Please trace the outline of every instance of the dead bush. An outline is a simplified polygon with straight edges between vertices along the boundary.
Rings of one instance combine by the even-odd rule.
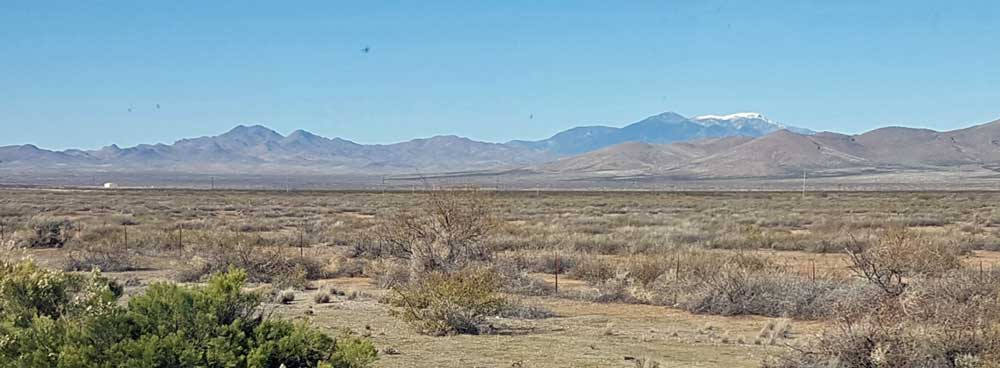
[[[300,289],[305,288],[309,280],[314,280],[327,277],[324,262],[319,259],[289,254],[288,250],[282,247],[266,246],[260,246],[239,241],[222,241],[214,245],[205,246],[195,250],[203,262],[192,266],[193,268],[180,273],[181,281],[197,281],[206,276],[215,273],[222,272],[235,267],[246,271],[249,281],[275,283],[278,287]]]
[[[28,232],[18,243],[19,246],[29,248],[61,248],[71,239],[74,228],[73,223],[69,219],[47,218],[34,218],[27,225]]]
[[[857,241],[849,243],[847,251],[851,261],[851,269],[857,275],[867,280],[892,296],[901,295],[907,286],[906,278],[917,276],[937,276],[961,267],[961,248],[957,245],[921,236],[905,229],[891,228],[883,232],[868,237],[874,237],[874,241]]]
[[[126,250],[123,246],[115,244],[85,243],[74,243],[69,248],[69,256],[63,268],[68,271],[89,271],[93,269],[97,269],[108,272],[116,272],[129,271],[138,269],[135,257]]]
[[[585,255],[578,258],[574,268],[570,271],[569,275],[574,278],[586,281],[593,284],[601,283],[612,278],[616,275],[618,264],[612,260],[608,258],[597,256],[587,256]]]
[[[715,277],[695,288],[693,292],[681,296],[680,306],[693,313],[724,315],[740,315],[749,314],[776,317],[789,317],[801,319],[820,319],[831,315],[837,302],[855,302],[871,296],[871,289],[862,284],[846,280],[823,278],[813,279],[790,273],[775,271],[767,272],[753,271],[727,266]]]
[[[331,277],[359,277],[363,275],[366,264],[365,260],[358,258],[348,258],[341,256],[334,256],[330,261],[327,267],[327,274]]]
[[[425,201],[415,209],[398,213],[379,224],[377,232],[379,243],[379,253],[406,260],[412,263],[415,272],[443,270],[449,272],[461,269],[473,262],[487,260],[493,254],[486,244],[486,239],[501,223],[495,212],[492,194],[474,189],[460,189],[458,190],[435,190],[428,193]]]
[[[488,266],[500,279],[504,292],[526,295],[549,295],[554,292],[554,288],[542,280],[538,278],[530,276],[524,268],[520,267],[518,263],[510,262],[509,259],[503,260],[499,259]]]
[[[835,310],[833,327],[824,332],[816,342],[805,348],[765,361],[765,367],[987,367],[1000,359],[1000,330],[996,327],[1000,321],[1000,277],[992,273],[958,270],[956,250],[914,239],[907,234],[889,233],[887,238],[874,243],[872,248],[851,251],[856,273],[876,288],[877,293],[854,303],[840,303]]]
[[[411,274],[409,266],[403,264],[395,260],[381,259],[377,259],[367,263],[364,270],[364,274],[370,278],[374,284],[381,288],[391,288],[408,283],[410,279]]]

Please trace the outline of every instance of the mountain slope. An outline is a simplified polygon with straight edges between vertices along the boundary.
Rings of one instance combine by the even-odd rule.
[[[744,143],[753,138],[740,136],[738,137],[711,138],[687,142],[680,142],[668,144],[653,144],[638,142],[628,142],[581,155],[565,158],[539,166],[537,169],[548,172],[608,172],[623,171],[634,172],[638,171],[659,172],[678,166],[690,160],[719,152],[732,146]]]
[[[781,130],[736,146],[719,153],[693,160],[682,167],[682,171],[699,176],[752,177],[769,177],[797,175],[805,171],[816,171],[857,167],[867,167],[872,165],[866,158],[836,149],[831,145],[823,143],[830,137],[824,135],[818,139],[810,136],[794,133],[787,130]]]
[[[838,175],[876,171],[887,171],[904,169],[923,170],[944,170],[963,165],[1000,166],[1000,120],[950,132],[898,127],[881,128],[858,135],[847,135],[828,132],[801,134],[786,130],[781,130],[756,138],[728,138],[662,145],[626,143],[585,154],[569,157],[539,167],[537,170],[555,172],[595,172],[628,175],[662,175],[691,178],[796,177],[807,171],[811,175]]]

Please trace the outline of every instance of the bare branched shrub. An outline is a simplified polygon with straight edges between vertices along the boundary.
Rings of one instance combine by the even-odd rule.
[[[903,293],[907,286],[906,278],[914,276],[936,276],[960,267],[961,250],[958,245],[923,237],[905,229],[891,228],[880,234],[875,235],[873,240],[865,241],[854,241],[848,244],[847,252],[851,262],[850,267],[855,274],[870,282],[891,296],[897,296]]]
[[[409,261],[416,272],[442,270],[449,272],[461,269],[475,261],[481,261],[489,259],[492,253],[484,241],[501,223],[496,214],[492,194],[474,189],[461,189],[459,190],[436,190],[428,192],[426,200],[418,207],[410,211],[403,211],[392,216],[380,224],[377,233],[381,253]]]
[[[988,362],[996,362],[1000,354],[1000,277],[990,274],[959,270],[959,251],[956,245],[930,242],[908,233],[891,230],[868,247],[849,250],[855,273],[877,288],[877,294],[853,303],[839,303],[834,314],[834,327],[827,330],[813,345],[766,362],[768,367],[989,367]]]
[[[853,303],[871,296],[873,290],[861,282],[823,277],[819,278],[810,278],[774,267],[770,268],[748,268],[732,262],[719,268],[717,273],[688,289],[680,291],[680,306],[691,312],[698,313],[724,315],[739,315],[750,314],[777,317],[791,317],[803,319],[818,319],[827,317],[833,314],[835,304],[839,302]]]
[[[98,243],[78,243],[70,246],[70,250],[68,259],[64,267],[66,271],[89,271],[93,269],[110,272],[119,272],[139,269],[135,257],[131,254],[120,244]]]
[[[201,247],[195,251],[202,261],[179,275],[180,281],[196,281],[209,275],[235,267],[246,271],[249,280],[253,282],[269,282],[280,288],[304,289],[308,281],[323,278],[327,276],[326,266],[322,260],[290,254],[284,247],[268,246],[259,246],[250,241],[243,241],[238,239],[222,237],[218,239],[216,244]]]
[[[61,248],[71,239],[74,228],[74,223],[67,219],[57,218],[34,218],[27,223],[27,231],[17,245],[27,248]]]
[[[411,278],[410,268],[393,260],[379,259],[370,261],[365,267],[364,274],[370,278],[374,284],[381,288],[387,289],[408,283]]]

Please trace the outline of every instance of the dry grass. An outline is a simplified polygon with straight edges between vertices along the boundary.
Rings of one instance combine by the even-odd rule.
[[[804,199],[797,193],[608,193],[588,192],[498,193],[489,200],[499,225],[488,235],[470,242],[492,256],[470,258],[475,263],[484,263],[504,278],[505,292],[525,305],[552,310],[554,318],[528,319],[533,310],[489,320],[501,333],[489,336],[424,337],[389,314],[390,307],[380,302],[387,287],[408,281],[413,267],[365,252],[398,238],[379,230],[386,220],[434,200],[426,193],[198,191],[97,191],[0,189],[0,243],[7,257],[31,257],[50,267],[63,268],[80,249],[128,262],[129,271],[108,273],[123,280],[137,280],[128,290],[134,293],[152,280],[197,280],[198,275],[232,265],[260,269],[258,281],[298,289],[286,304],[273,304],[276,313],[307,319],[332,330],[346,328],[372,336],[379,347],[399,354],[384,354],[379,366],[450,367],[480,366],[583,367],[629,366],[625,356],[667,366],[757,367],[763,358],[789,352],[789,346],[805,346],[830,323],[822,315],[795,306],[827,289],[846,292],[843,286],[856,281],[846,249],[856,242],[892,229],[905,229],[933,249],[946,249],[972,275],[992,273],[1000,258],[1000,213],[995,212],[1000,194],[972,192],[890,193],[814,193]],[[42,219],[59,219],[73,224],[52,237],[62,248],[9,249],[41,237],[34,226]],[[813,322],[756,316],[746,314],[819,318]],[[748,286],[764,299],[739,299]],[[555,292],[553,271],[560,271],[559,292]],[[682,308],[708,313],[735,316],[693,315]],[[823,310],[825,304],[805,303],[812,310]],[[748,263],[732,266],[734,256]],[[729,309],[722,300],[739,301]]]

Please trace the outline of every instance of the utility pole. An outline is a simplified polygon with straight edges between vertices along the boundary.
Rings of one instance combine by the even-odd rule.
[[[215,180],[214,176],[211,176],[210,179],[211,182],[210,186],[211,190],[214,190],[215,188]]]
[[[385,181],[385,177],[384,174],[381,178],[381,194],[385,194],[386,188]]]

